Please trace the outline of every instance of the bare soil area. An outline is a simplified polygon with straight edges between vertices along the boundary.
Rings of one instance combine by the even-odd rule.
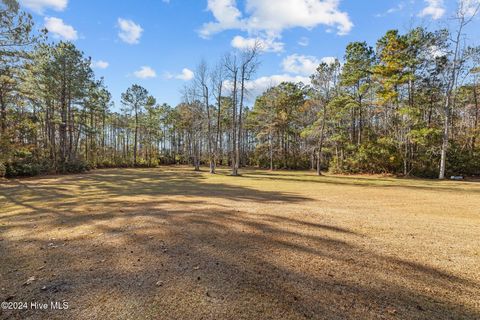
[[[226,169],[213,176],[184,167],[163,167],[156,169],[107,169],[79,175],[41,177],[0,182],[0,302],[28,302],[27,310],[0,310],[0,319],[439,319],[480,319],[480,182],[430,181],[358,176],[317,176],[309,172],[244,170],[241,177],[230,177]],[[34,310],[30,302],[45,303],[68,302],[67,310]]]

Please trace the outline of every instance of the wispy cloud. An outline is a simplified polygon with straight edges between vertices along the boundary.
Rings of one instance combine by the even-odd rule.
[[[427,5],[419,14],[420,17],[425,17],[430,16],[432,19],[437,20],[443,17],[446,11],[444,5],[444,1],[442,0],[425,0],[425,1]]]
[[[165,73],[164,76],[167,79],[176,79],[186,81],[192,80],[194,77],[194,72],[191,70],[187,68],[183,68],[181,73],[175,74],[168,72]]]
[[[390,8],[386,11],[382,13],[377,14],[376,17],[384,17],[391,14],[402,11],[405,7],[405,3],[404,2],[400,2],[399,4],[395,6]]]
[[[91,66],[93,67],[91,68],[101,69],[105,69],[109,67],[109,63],[105,61],[101,60],[97,60],[99,61],[92,61]]]
[[[337,59],[334,57],[329,57],[317,58],[313,56],[308,56],[296,54],[292,54],[283,59],[281,64],[284,71],[288,73],[297,74],[301,75],[308,76],[312,75],[316,70],[319,65],[323,62],[329,64],[333,63]]]
[[[65,24],[63,20],[59,18],[53,17],[45,17],[44,22],[45,22],[44,26],[55,38],[73,41],[78,39],[78,33],[71,25]]]
[[[245,38],[238,35],[233,38],[231,42],[231,46],[237,49],[243,50],[251,48],[258,44],[261,51],[266,52],[282,52],[284,49],[284,43],[277,41],[273,38],[267,39],[269,38],[265,39],[258,37]]]
[[[299,39],[298,44],[298,45],[303,46],[305,47],[309,45],[309,38],[305,37],[303,37]]]
[[[145,79],[154,78],[157,76],[155,70],[148,66],[142,66],[140,69],[134,72],[134,76],[141,79]]]
[[[68,4],[68,0],[20,0],[21,5],[22,5],[36,12],[36,13],[43,14],[43,12],[47,9],[51,9],[57,11],[64,11]]]
[[[120,30],[118,34],[119,38],[124,42],[130,44],[138,44],[140,40],[142,34],[144,30],[143,29],[140,25],[135,23],[134,21],[121,18],[118,18],[117,22],[117,26],[118,26]]]

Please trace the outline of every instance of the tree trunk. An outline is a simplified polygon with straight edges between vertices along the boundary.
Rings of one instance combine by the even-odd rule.
[[[138,115],[137,106],[135,106],[135,125],[134,142],[134,165],[136,168],[137,164],[137,153],[138,135]]]
[[[209,97],[208,87],[204,84],[204,88],[205,92],[204,95],[207,114],[207,119],[208,123],[207,126],[208,144],[209,166],[209,171],[211,174],[215,174],[215,166],[214,155],[212,145],[211,119],[208,95]]]
[[[238,154],[237,133],[237,74],[238,70],[235,70],[234,73],[233,90],[232,94],[233,94],[233,104],[232,127],[232,157],[231,155],[232,161],[232,175],[237,177],[238,173],[238,166],[237,161],[238,157],[237,152]]]
[[[222,87],[222,82],[220,81],[217,100],[217,126],[215,143],[214,158],[214,166],[218,160],[219,156],[219,149],[221,145],[220,137],[221,123],[221,107]]]
[[[61,105],[61,122],[59,127],[60,141],[60,158],[62,169],[64,171],[66,162],[67,128],[67,111],[66,88],[66,72],[65,63],[64,61],[63,71],[63,75],[61,93],[61,97],[60,101]]]
[[[454,55],[453,57],[452,66],[451,76],[448,83],[447,87],[444,112],[445,112],[444,126],[442,143],[439,175],[439,179],[445,179],[446,165],[447,151],[449,144],[449,132],[450,118],[452,97],[453,91],[456,85],[458,68],[457,61],[459,53],[460,47],[460,42],[463,28],[465,25],[465,18],[464,15],[461,19],[460,25],[456,35]]]
[[[357,144],[360,145],[361,145],[362,141],[362,135],[363,123],[362,104],[362,96],[360,96],[359,99],[359,103],[358,108],[359,114],[358,133],[358,139]]]
[[[274,170],[273,161],[273,138],[271,133],[270,132],[269,138],[270,154],[270,170],[272,171]]]
[[[321,176],[322,175],[321,170],[321,161],[323,145],[324,141],[325,131],[325,125],[327,114],[327,108],[325,104],[324,109],[322,124],[321,129],[320,138],[317,151],[317,175]]]
[[[477,131],[478,127],[479,117],[479,109],[478,98],[476,89],[476,85],[474,85],[473,90],[474,103],[475,109],[475,113],[474,126],[473,135],[471,143],[471,149],[472,153],[475,152],[476,142],[476,137],[478,133]]]
[[[451,98],[447,97],[445,105],[445,114],[443,136],[442,142],[440,166],[439,179],[445,179],[446,163],[447,152],[449,140],[449,134],[450,106],[450,99]]]

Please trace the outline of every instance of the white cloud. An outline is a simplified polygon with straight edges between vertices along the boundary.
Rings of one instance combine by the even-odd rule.
[[[186,81],[190,80],[194,78],[194,72],[187,68],[184,68],[182,71],[182,73],[176,76],[176,78],[182,80]]]
[[[184,68],[182,71],[182,73],[176,76],[175,77],[175,78],[186,81],[190,80],[194,78],[194,72],[187,68]]]
[[[432,19],[437,20],[443,17],[446,11],[444,5],[444,1],[442,0],[425,0],[425,1],[427,5],[419,14],[420,17],[425,17],[430,16]]]
[[[283,74],[278,74],[260,77],[256,79],[247,81],[245,87],[247,90],[247,100],[251,102],[269,88],[276,86],[283,82],[290,82],[297,83],[301,82],[306,85],[311,84],[310,76],[315,73],[318,66],[322,63],[331,64],[338,59],[334,57],[317,58],[312,56],[306,56],[297,54],[293,54],[284,58],[281,64],[284,72]],[[225,83],[225,87],[227,91],[231,91],[233,87],[232,81],[228,80]]]
[[[120,30],[118,34],[119,38],[126,43],[131,44],[138,44],[141,36],[144,30],[143,31],[142,27],[131,20],[124,19],[122,18],[118,18],[117,23],[117,24],[120,29]]]
[[[323,62],[328,64],[332,64],[337,59],[334,57],[326,57],[319,59],[315,57],[311,56],[307,56],[295,54],[292,54],[283,59],[282,63],[282,67],[284,71],[288,73],[297,74],[301,75],[308,76],[312,75],[316,70],[319,65]]]
[[[312,56],[307,56],[295,54],[290,55],[283,59],[282,63],[282,67],[285,72],[296,74],[310,75],[313,74],[320,63],[320,60]]]
[[[108,62],[101,60],[97,60],[99,61],[92,61],[91,65],[93,69],[94,68],[100,69],[104,69],[108,68],[109,64]]]
[[[253,38],[245,38],[241,36],[235,36],[231,42],[232,47],[243,50],[254,47],[258,43],[261,51],[266,52],[282,52],[284,49],[284,43],[276,41],[273,38],[269,39],[263,39],[259,37]]]
[[[52,9],[56,11],[62,11],[67,7],[68,1],[69,0],[21,0],[20,3],[24,6],[40,14],[43,14],[44,10],[47,9]]]
[[[336,60],[337,62],[337,58],[335,57],[325,57],[321,58],[321,63],[325,63],[329,65],[335,63]]]
[[[220,32],[224,30],[242,28],[242,23],[239,19],[243,16],[236,6],[235,0],[208,0],[207,10],[211,11],[217,22],[210,22],[203,25],[200,31],[200,35],[203,37],[208,37],[215,33]]]
[[[301,82],[306,85],[311,84],[310,76],[315,72],[317,68],[322,62],[329,64],[337,60],[335,57],[330,57],[318,58],[311,56],[306,56],[295,54],[288,56],[282,61],[282,68],[285,73],[259,77],[259,78],[252,80],[246,82],[245,86],[247,90],[247,100],[251,102],[269,88],[276,86],[283,82],[290,82],[297,83]],[[232,85],[231,81],[227,81],[225,84],[227,90],[232,90]]]
[[[168,72],[165,73],[164,76],[167,79],[176,79],[186,81],[192,80],[194,77],[194,72],[191,70],[187,68],[183,68],[181,73],[177,74],[172,74]]]
[[[245,87],[247,90],[247,94],[246,98],[249,102],[253,102],[257,96],[261,95],[264,92],[269,88],[276,86],[283,82],[290,82],[297,83],[301,82],[305,84],[310,84],[310,78],[308,77],[298,75],[294,76],[287,74],[276,74],[278,75],[263,76],[256,79],[252,80],[246,82]],[[225,82],[225,86],[227,90],[231,90],[233,85],[229,82]]]
[[[324,25],[337,28],[337,33],[343,35],[349,33],[353,26],[348,14],[339,9],[340,0],[290,0],[276,1],[273,6],[271,0],[246,0],[245,17],[238,8],[235,0],[208,0],[208,4],[207,9],[212,12],[215,21],[204,24],[199,32],[202,37],[208,37],[214,34],[225,30],[234,29],[238,29],[246,31],[250,34],[266,34],[270,38],[279,38],[283,30],[291,28],[300,27],[311,29],[320,25]]]
[[[134,76],[141,79],[155,78],[157,76],[155,70],[148,66],[142,66],[140,69],[134,72]]]
[[[45,20],[45,28],[51,33],[52,33],[55,38],[59,38],[67,40],[73,41],[78,39],[78,35],[76,30],[72,26],[65,24],[63,20],[59,18],[53,17],[45,17],[44,22]]]
[[[298,44],[298,45],[303,46],[304,46],[304,47],[309,45],[309,38],[305,37],[303,37],[299,39]]]
[[[264,76],[248,82],[246,86],[248,90],[261,90],[261,93],[270,87],[278,85],[283,82],[292,82],[296,83],[301,82],[305,84],[310,84],[310,78],[302,76],[294,76],[286,74],[282,74],[279,75]]]

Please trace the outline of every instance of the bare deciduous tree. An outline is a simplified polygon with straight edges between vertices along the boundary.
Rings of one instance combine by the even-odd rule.
[[[465,52],[466,52],[463,40],[465,27],[471,22],[478,12],[480,4],[475,4],[471,1],[461,0],[458,5],[454,19],[456,21],[457,25],[455,32],[451,35],[454,37],[450,39],[452,49],[450,53],[449,61],[447,69],[447,76],[445,93],[444,114],[444,122],[440,164],[439,179],[445,179],[447,153],[449,145],[450,128],[452,105],[455,93],[454,89],[456,88],[459,73],[465,60]]]

